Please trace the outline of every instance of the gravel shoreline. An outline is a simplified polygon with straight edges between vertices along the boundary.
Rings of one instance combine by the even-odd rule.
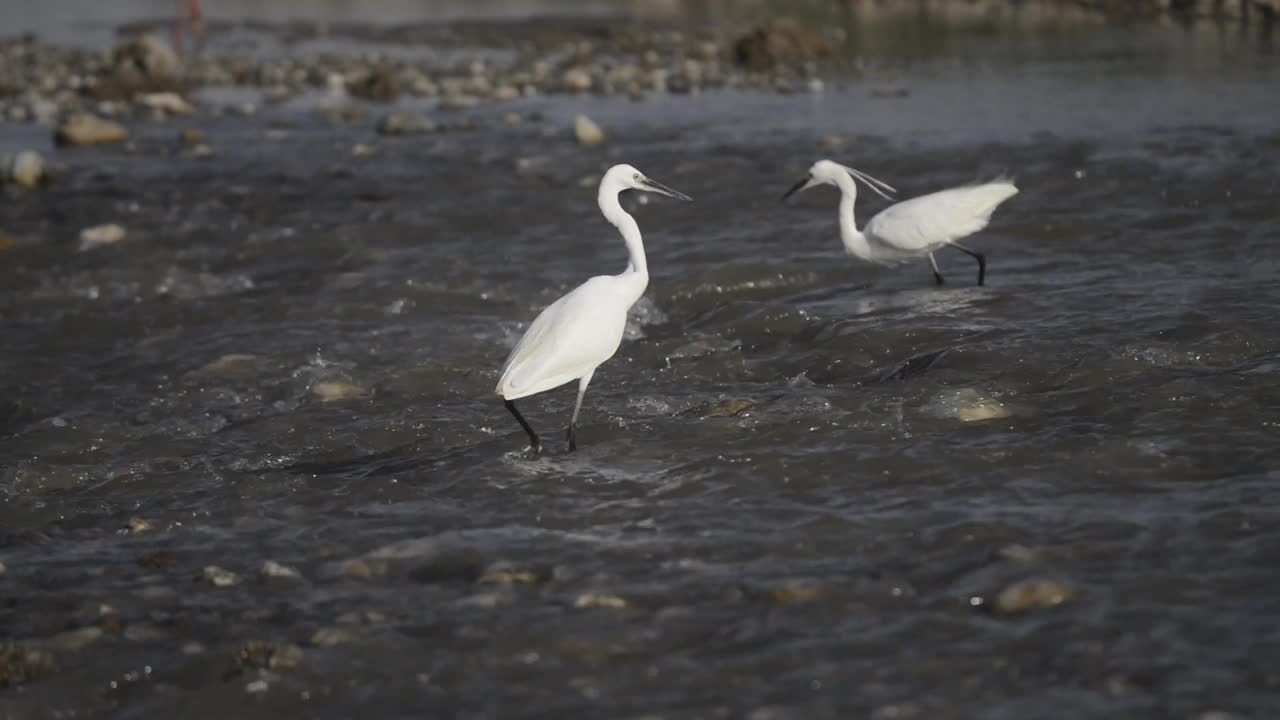
[[[211,52],[183,57],[157,32],[138,34],[106,53],[54,46],[31,37],[0,39],[0,118],[8,122],[52,124],[69,113],[92,112],[105,117],[140,117],[191,114],[190,93],[211,88],[248,88],[264,104],[284,103],[304,95],[320,93],[330,108],[346,99],[391,104],[401,98],[431,100],[442,110],[460,110],[527,97],[562,94],[622,95],[637,100],[656,94],[693,94],[716,89],[749,89],[784,93],[821,90],[818,61],[830,54],[830,40],[800,23],[786,18],[769,22],[733,44],[717,40],[709,34],[639,26],[616,28],[590,23],[550,24],[525,40],[451,27],[449,36],[443,29],[386,31],[375,39],[403,43],[422,52],[385,52],[372,45],[358,51],[259,57]],[[241,101],[232,108],[247,113],[255,110]],[[285,26],[276,32],[298,34]],[[356,40],[375,40],[356,34]]]

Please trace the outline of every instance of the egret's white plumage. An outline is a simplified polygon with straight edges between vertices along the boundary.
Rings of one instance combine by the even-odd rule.
[[[621,207],[618,197],[621,192],[631,189],[658,193],[685,200],[690,198],[646,177],[632,166],[623,164],[612,167],[602,178],[598,195],[598,204],[606,219],[618,229],[628,249],[629,263],[622,273],[591,278],[543,310],[531,324],[512,351],[502,368],[496,390],[528,435],[535,452],[541,449],[538,437],[515,407],[513,401],[555,388],[574,380],[579,382],[577,398],[567,434],[571,451],[576,448],[576,421],[586,389],[596,368],[615,354],[623,338],[628,310],[644,293],[648,282],[647,262],[641,234],[634,218]]]
[[[819,184],[833,184],[841,190],[839,218],[842,241],[848,253],[868,261],[885,265],[895,265],[920,256],[928,256],[937,284],[944,282],[932,252],[948,245],[952,246],[974,257],[979,263],[978,285],[984,284],[986,257],[982,254],[956,242],[986,227],[994,210],[1019,191],[1011,181],[1003,180],[953,188],[917,197],[892,205],[871,218],[861,231],[856,226],[854,211],[857,193],[856,178],[887,199],[894,199],[884,191],[895,192],[892,187],[861,172],[827,160],[820,160],[812,166],[808,176],[791,188],[784,198]]]

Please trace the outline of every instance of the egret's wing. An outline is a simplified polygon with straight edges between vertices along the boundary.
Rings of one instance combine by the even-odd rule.
[[[902,251],[923,251],[977,232],[986,227],[993,211],[1003,202],[1017,193],[1017,188],[1008,182],[995,182],[981,185],[954,188],[918,197],[893,205],[875,216],[868,222],[864,232],[882,242]]]
[[[522,357],[527,357],[531,351],[544,342],[554,326],[562,308],[571,295],[565,295],[547,307],[537,316],[511,351],[500,371],[500,376],[504,378],[515,361]]]
[[[609,277],[601,276],[587,281],[543,310],[531,324],[504,364],[496,391],[509,398],[514,399],[553,388],[581,376],[612,356],[620,343],[626,319],[626,308],[619,311],[610,300],[612,292],[606,287]]]

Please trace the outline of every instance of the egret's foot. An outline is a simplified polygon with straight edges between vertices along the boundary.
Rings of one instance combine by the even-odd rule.
[[[571,453],[577,450],[576,440],[576,428],[572,424],[567,430],[566,435],[568,443],[568,448]]]
[[[945,281],[943,277],[940,273],[934,272],[935,286],[941,286],[945,284]]]
[[[541,456],[543,449],[541,443],[536,443],[528,446],[525,450],[525,455],[532,460]]]

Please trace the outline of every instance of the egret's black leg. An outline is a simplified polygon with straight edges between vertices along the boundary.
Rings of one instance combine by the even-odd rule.
[[[566,433],[569,447],[569,451],[576,451],[576,423],[581,407],[584,396],[594,371],[594,370],[580,378],[578,392],[570,423]]]
[[[952,242],[951,245],[974,258],[978,263],[979,268],[977,285],[980,286],[984,285],[985,272],[986,266],[985,254],[973,250],[956,242]]]
[[[530,440],[530,448],[534,454],[539,454],[542,449],[540,441],[537,435],[516,407],[513,401],[509,400],[504,400],[504,405],[515,418],[527,434]]]
[[[945,281],[939,270],[934,254],[931,251],[928,256],[932,269],[936,285],[940,286],[944,284]]]

